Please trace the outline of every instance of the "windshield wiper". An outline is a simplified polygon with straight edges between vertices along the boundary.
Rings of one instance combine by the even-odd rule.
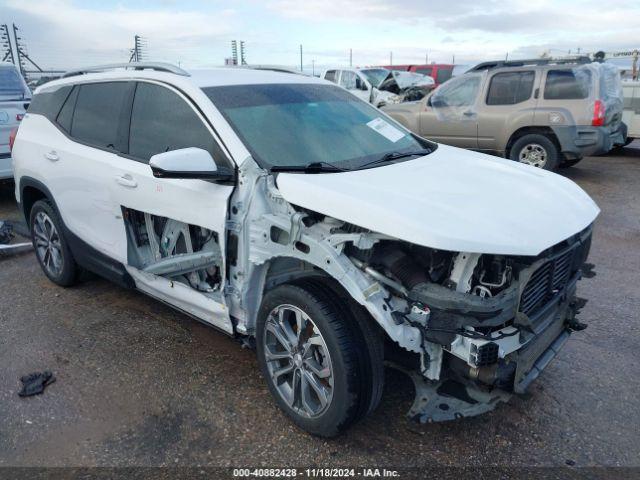
[[[290,166],[280,165],[274,166],[270,168],[271,172],[296,172],[311,173],[334,172],[341,172],[348,171],[348,169],[342,168],[328,162],[321,161],[323,162],[313,162],[309,164],[305,165],[294,165]]]
[[[390,152],[377,159],[363,164],[358,166],[358,170],[359,169],[378,164],[393,161],[399,159],[415,156],[422,156],[430,154],[433,151],[429,149],[423,149],[421,150],[417,150],[406,152]]]

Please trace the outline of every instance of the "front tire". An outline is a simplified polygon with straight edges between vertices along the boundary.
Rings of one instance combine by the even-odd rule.
[[[66,288],[76,283],[78,268],[64,236],[62,222],[57,212],[51,203],[46,200],[40,200],[34,203],[30,213],[30,230],[35,253],[42,269],[46,276],[53,282]]]
[[[547,170],[553,171],[557,168],[560,154],[554,142],[548,137],[542,134],[527,134],[517,139],[510,150],[510,159],[516,161]]]
[[[357,324],[337,298],[312,283],[297,285],[286,284],[277,287],[265,294],[257,321],[257,350],[259,364],[270,391],[280,408],[301,428],[312,434],[324,437],[332,437],[340,433],[357,420],[366,411],[371,399],[362,377],[371,373],[371,366],[366,363],[369,357],[363,354],[362,336]]]

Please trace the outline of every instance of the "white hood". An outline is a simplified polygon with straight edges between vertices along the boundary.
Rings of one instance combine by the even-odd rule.
[[[450,251],[534,256],[580,231],[592,223],[599,213],[599,208],[587,194],[573,182],[559,175],[504,159],[439,144],[435,152],[417,159],[360,171],[320,174],[280,173],[277,178],[277,185],[284,198],[292,204],[415,244]]]

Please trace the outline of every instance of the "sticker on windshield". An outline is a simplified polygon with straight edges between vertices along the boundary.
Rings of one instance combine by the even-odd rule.
[[[381,118],[379,117],[367,123],[366,125],[392,142],[397,142],[405,136],[405,133],[398,129],[393,126]]]

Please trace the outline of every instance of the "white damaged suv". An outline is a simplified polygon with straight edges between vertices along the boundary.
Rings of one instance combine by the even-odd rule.
[[[166,64],[126,64],[73,72],[38,89],[18,132],[13,149],[17,199],[30,225],[37,257],[46,275],[58,285],[72,286],[80,269],[91,270],[121,285],[134,288],[163,301],[205,323],[256,346],[260,367],[276,403],[296,424],[315,435],[334,436],[375,409],[382,395],[384,363],[408,372],[416,385],[416,399],[408,415],[417,421],[439,421],[480,414],[528,388],[573,332],[585,327],[575,318],[584,301],[576,297],[576,283],[584,272],[597,207],[585,192],[564,177],[528,166],[426,141],[363,101],[327,81],[290,74],[236,68],[189,73]]]

